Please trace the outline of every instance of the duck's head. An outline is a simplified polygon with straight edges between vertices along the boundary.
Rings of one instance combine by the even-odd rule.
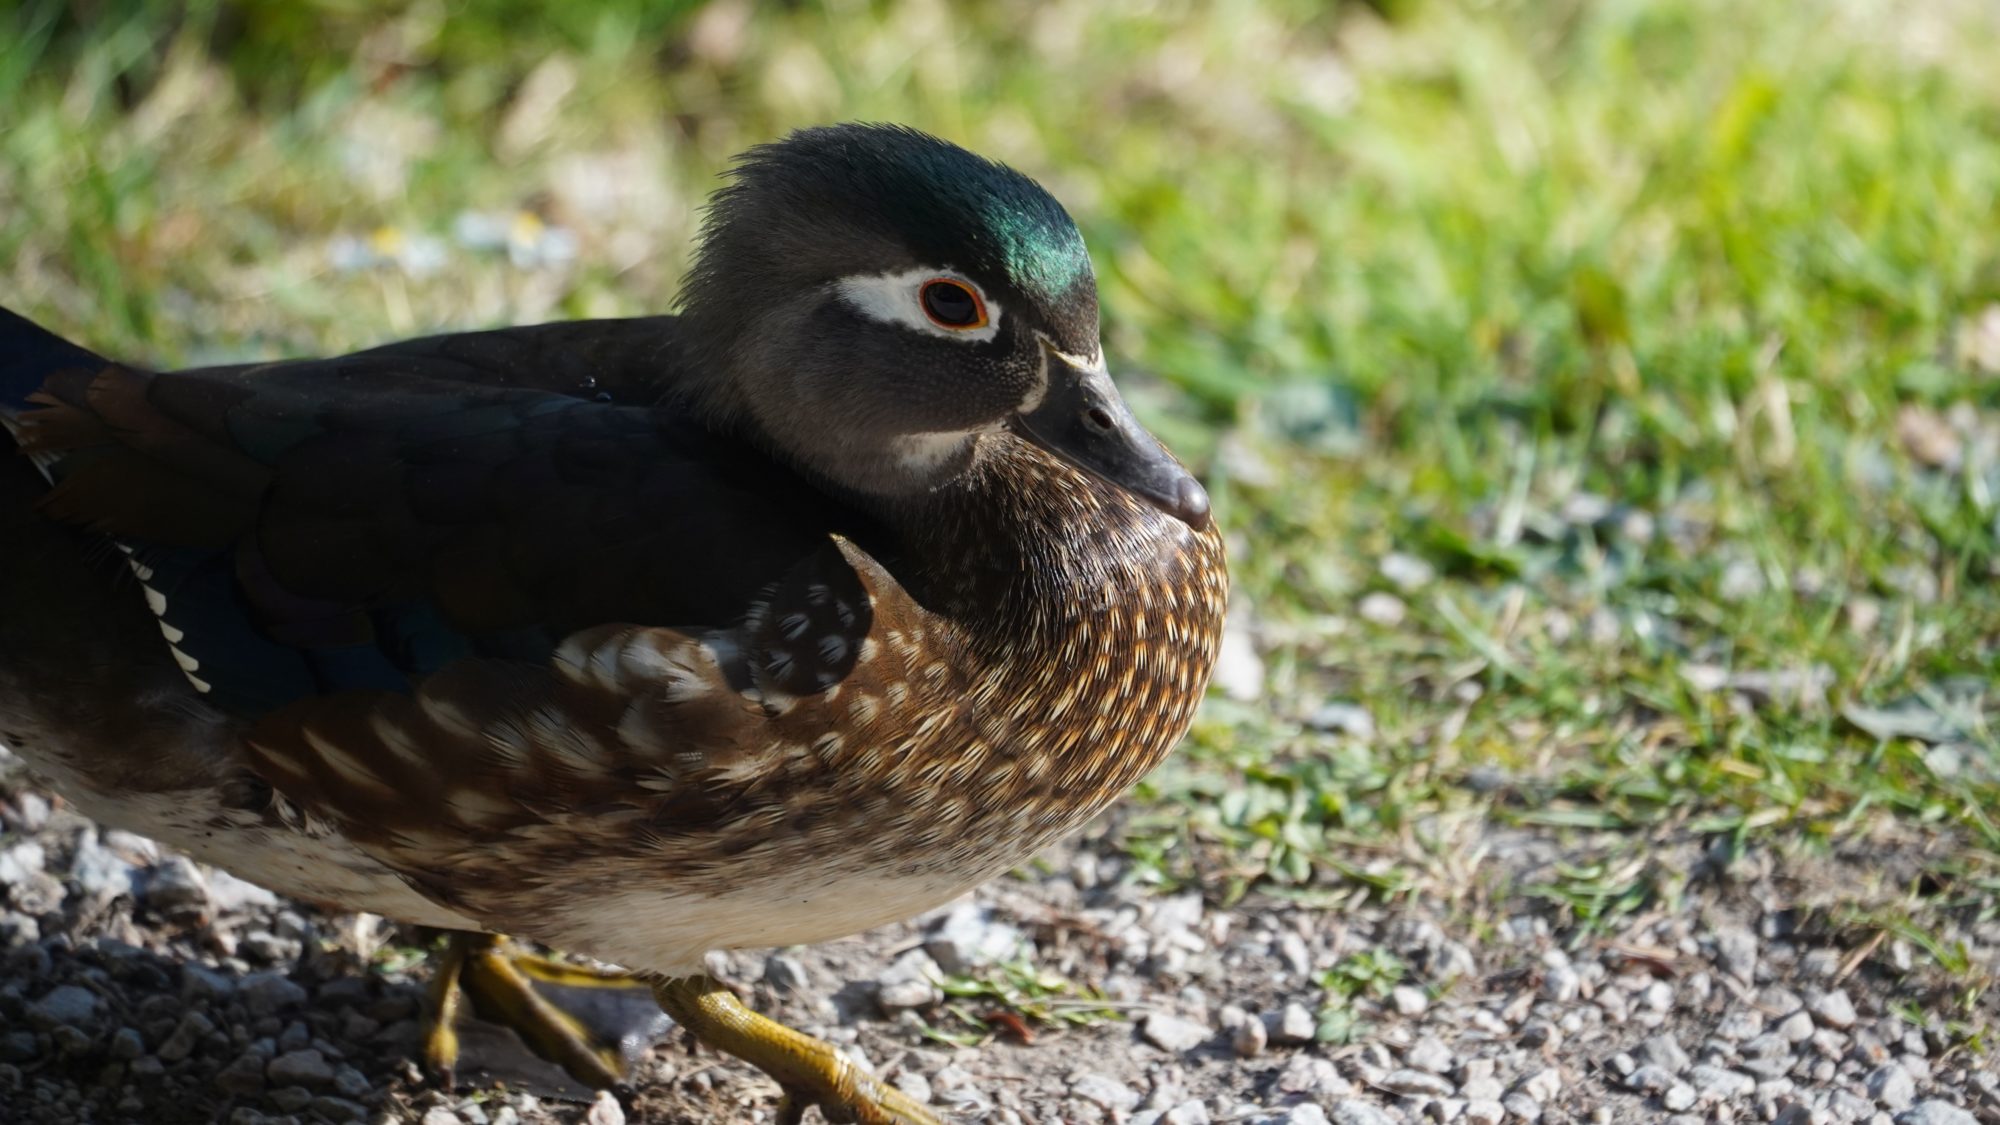
[[[704,376],[698,384],[706,404],[752,426],[773,448],[811,473],[863,496],[889,501],[937,489],[970,470],[989,443],[1021,438],[1197,527],[1208,519],[1208,498],[1200,485],[1137,421],[1108,376],[1099,340],[1096,286],[1082,238],[1064,208],[1032,179],[946,142],[904,127],[844,125],[805,130],[747,153],[713,203],[683,301],[684,318]]]

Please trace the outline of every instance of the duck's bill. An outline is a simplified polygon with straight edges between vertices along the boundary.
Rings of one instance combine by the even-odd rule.
[[[1208,524],[1210,507],[1206,490],[1136,419],[1104,369],[1082,367],[1051,347],[1047,358],[1049,381],[1043,400],[1034,410],[1016,415],[1012,428],[1022,437],[1067,462],[1146,501],[1198,530]]]

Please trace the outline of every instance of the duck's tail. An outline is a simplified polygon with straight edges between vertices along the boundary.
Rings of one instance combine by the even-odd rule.
[[[109,364],[105,358],[50,331],[0,305],[0,417],[11,418],[29,407],[28,398],[51,375],[63,370],[78,369],[95,370]]]
[[[105,358],[50,331],[0,305],[0,450],[11,454],[19,440],[20,416],[34,406],[29,399],[52,375],[69,370],[97,371],[110,363]]]

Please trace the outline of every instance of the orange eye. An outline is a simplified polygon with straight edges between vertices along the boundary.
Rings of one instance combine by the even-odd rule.
[[[937,278],[924,283],[920,290],[920,302],[926,315],[939,326],[956,330],[969,330],[984,327],[988,322],[986,308],[979,294],[967,284],[947,278]]]

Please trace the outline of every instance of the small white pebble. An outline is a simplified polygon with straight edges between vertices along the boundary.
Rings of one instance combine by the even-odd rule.
[[[1390,998],[1392,1005],[1399,1014],[1412,1017],[1422,1015],[1427,1009],[1430,1001],[1422,989],[1407,985],[1401,985],[1392,989]]]
[[[1809,1006],[1812,1016],[1820,1025],[1838,1030],[1845,1030],[1852,1027],[1858,1018],[1851,1000],[1844,990],[1836,989],[1815,996]]]
[[[1655,981],[1646,987],[1641,998],[1645,1007],[1653,1011],[1663,1013],[1671,1011],[1674,1003],[1674,988],[1666,981]]]
[[[1559,1071],[1551,1066],[1542,1069],[1522,1080],[1520,1087],[1521,1091],[1538,1102],[1545,1103],[1552,1101],[1560,1094],[1563,1084]]]
[[[1314,1041],[1317,1023],[1312,1013],[1301,1004],[1293,1003],[1284,1006],[1271,1026],[1266,1028],[1272,1041],[1288,1044],[1304,1044]]]
[[[586,1115],[586,1125],[625,1125],[626,1118],[622,1107],[615,1097],[608,1090],[599,1090],[589,1108]]]

